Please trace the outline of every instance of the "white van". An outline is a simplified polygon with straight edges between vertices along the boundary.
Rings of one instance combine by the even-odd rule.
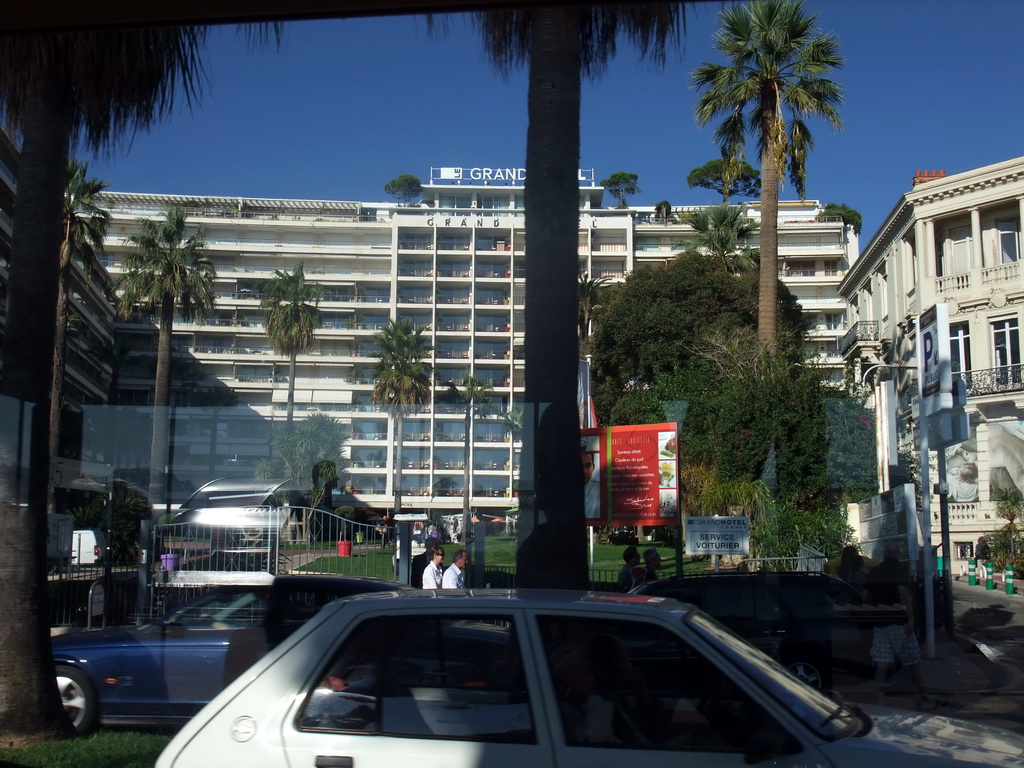
[[[79,529],[73,531],[72,538],[71,563],[78,565],[90,565],[102,562],[107,547],[105,533],[98,529]]]

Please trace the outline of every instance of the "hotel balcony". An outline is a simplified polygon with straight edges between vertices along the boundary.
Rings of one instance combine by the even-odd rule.
[[[839,354],[846,358],[864,358],[877,359],[881,351],[880,332],[880,325],[878,321],[857,321],[843,337],[839,345]]]

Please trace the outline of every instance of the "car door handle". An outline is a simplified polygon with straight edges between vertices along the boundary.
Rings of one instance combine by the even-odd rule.
[[[353,758],[349,756],[339,756],[317,755],[315,762],[316,768],[352,768],[353,764]]]

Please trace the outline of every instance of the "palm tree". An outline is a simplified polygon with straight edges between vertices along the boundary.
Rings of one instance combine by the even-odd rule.
[[[672,223],[673,219],[673,212],[671,203],[667,200],[663,200],[655,205],[654,210],[656,220],[657,220],[664,224]]]
[[[584,357],[591,330],[594,312],[599,305],[603,295],[605,286],[609,283],[608,278],[590,278],[581,273],[578,279],[577,296],[578,312],[577,325],[579,358]]]
[[[536,511],[532,520],[524,516],[523,524],[534,529],[517,554],[521,586],[586,587],[582,468],[579,449],[579,419],[576,401],[578,344],[575,291],[577,281],[578,169],[580,150],[580,100],[582,75],[598,75],[615,52],[618,34],[628,35],[643,57],[663,61],[667,42],[678,34],[683,3],[637,3],[628,5],[551,7],[481,12],[474,17],[483,35],[485,50],[503,73],[528,62],[529,70],[525,198],[526,215],[530,223],[526,230],[525,385],[525,401],[534,405],[526,450],[534,452],[533,501],[524,502],[524,512]],[[534,527],[542,512],[549,525]]]
[[[778,197],[782,174],[788,163],[790,179],[802,199],[804,192],[806,154],[814,144],[803,118],[821,115],[837,129],[842,126],[836,106],[842,102],[842,87],[823,76],[843,63],[835,36],[820,33],[815,24],[819,15],[805,13],[803,0],[754,0],[746,5],[733,4],[719,13],[719,30],[714,37],[714,49],[727,57],[728,64],[705,63],[695,70],[690,83],[701,92],[696,108],[696,120],[702,127],[718,116],[725,117],[713,134],[727,160],[739,160],[748,130],[756,137],[760,153],[762,190],[761,215],[758,338],[768,346],[776,345],[778,273]]]
[[[337,485],[340,476],[341,452],[346,438],[344,426],[335,419],[324,414],[313,414],[295,424],[292,428],[279,431],[271,437],[270,443],[278,458],[261,460],[254,469],[254,475],[259,479],[285,478],[298,481],[304,480],[310,483],[310,506],[319,507],[325,498],[329,500],[332,489]]]
[[[373,403],[385,406],[394,419],[395,426],[394,471],[394,514],[401,512],[402,476],[402,455],[404,416],[407,409],[416,408],[429,401],[431,392],[432,366],[424,360],[432,348],[423,335],[423,329],[415,327],[410,320],[404,318],[391,321],[373,336],[379,350],[379,358],[373,367],[373,374],[377,379],[372,395]]]
[[[96,197],[109,183],[87,175],[88,165],[77,160],[70,160],[67,169],[62,221],[62,237],[58,265],[58,284],[54,342],[52,383],[50,399],[49,452],[52,462],[56,462],[60,440],[60,425],[63,401],[66,341],[69,305],[68,284],[72,257],[82,260],[87,276],[91,274],[96,260],[96,253],[102,251],[110,214],[97,204]],[[47,512],[56,512],[52,474],[48,487]]]
[[[289,355],[289,365],[286,424],[290,426],[293,420],[297,354],[311,350],[316,329],[320,327],[322,316],[318,304],[325,292],[320,285],[306,283],[302,262],[295,264],[292,274],[277,269],[273,278],[264,283],[261,294],[261,306],[267,313],[266,332],[276,353]]]
[[[723,204],[702,209],[689,220],[697,236],[696,241],[697,248],[721,264],[725,270],[736,274],[750,270],[756,263],[753,251],[745,246],[746,239],[758,230],[759,226],[757,222],[746,217],[744,207]]]
[[[1006,549],[1007,564],[1016,570],[1016,563],[1017,557],[1016,544],[1020,531],[1018,520],[1024,518],[1024,493],[1015,488],[997,488],[992,491],[992,500],[996,502],[995,507],[997,514],[1008,522],[1001,529]]]
[[[464,478],[463,509],[463,530],[466,544],[468,547],[470,527],[472,518],[471,505],[471,447],[473,436],[473,427],[476,414],[489,415],[492,411],[491,401],[492,389],[479,377],[473,374],[463,376],[462,391],[455,390],[453,394],[457,401],[465,406]]]
[[[185,321],[205,318],[214,306],[213,286],[216,275],[212,262],[203,254],[205,230],[200,226],[189,235],[186,231],[186,211],[172,206],[159,222],[143,218],[136,220],[140,232],[127,238],[125,242],[136,249],[125,254],[123,261],[124,271],[116,285],[119,292],[118,311],[123,316],[127,316],[140,305],[157,312],[159,328],[154,393],[154,420],[150,464],[149,497],[154,506],[164,500],[166,483],[165,467],[168,444],[168,425],[167,412],[170,399],[170,383],[173,322],[176,309]]]

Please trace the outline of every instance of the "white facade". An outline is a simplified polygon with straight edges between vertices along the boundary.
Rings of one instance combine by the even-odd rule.
[[[1024,282],[1021,271],[1021,222],[1024,218],[1024,157],[949,176],[941,172],[918,173],[913,189],[898,201],[841,286],[841,294],[849,302],[852,326],[842,343],[842,350],[849,360],[892,367],[900,398],[898,415],[903,443],[915,441],[916,369],[900,369],[915,359],[918,314],[939,302],[949,304],[952,370],[966,382],[973,435],[966,443],[947,449],[948,473],[937,482],[947,482],[950,489],[949,517],[955,569],[969,556],[978,537],[1006,524],[996,515],[990,492],[997,488],[1024,488],[1024,378],[1019,331],[1024,305]],[[932,528],[938,538],[938,501],[932,503]]]
[[[174,345],[180,359],[195,359],[202,377],[178,393],[178,404],[209,405],[195,394],[218,384],[231,391],[249,415],[282,422],[285,415],[287,360],[272,353],[258,301],[262,282],[302,261],[307,278],[324,286],[323,321],[310,354],[299,355],[296,382],[296,417],[317,411],[336,417],[350,427],[348,479],[355,504],[387,509],[393,502],[391,451],[394,425],[371,401],[374,336],[390,319],[407,318],[425,330],[432,347],[436,381],[458,385],[469,372],[491,385],[496,411],[506,411],[522,400],[525,287],[523,189],[519,176],[454,177],[449,169],[434,169],[421,204],[185,197],[105,192],[104,202],[114,216],[107,244],[107,267],[116,276],[138,217],[157,217],[171,205],[187,207],[189,224],[205,227],[206,254],[216,265],[216,311],[203,323],[174,322]],[[809,314],[811,357],[841,373],[837,339],[846,331],[846,314],[835,287],[856,255],[857,237],[839,221],[821,221],[820,205],[812,202],[780,204],[781,275]],[[579,256],[581,273],[619,280],[641,265],[669,260],[692,231],[682,215],[669,222],[655,218],[652,207],[601,208],[603,189],[593,184],[593,172],[581,172]],[[464,415],[460,408],[434,403],[404,420],[403,505],[430,510],[462,508]],[[472,504],[479,508],[509,508],[519,461],[518,448],[497,418],[477,418],[472,441]],[[216,455],[177,449],[176,467],[211,475],[243,475],[267,454],[265,434],[248,426],[249,434],[221,435]],[[152,372],[141,366],[120,374],[121,403],[149,404]],[[119,324],[119,331],[134,337],[138,357],[152,356],[156,344],[151,317],[138,316]]]

